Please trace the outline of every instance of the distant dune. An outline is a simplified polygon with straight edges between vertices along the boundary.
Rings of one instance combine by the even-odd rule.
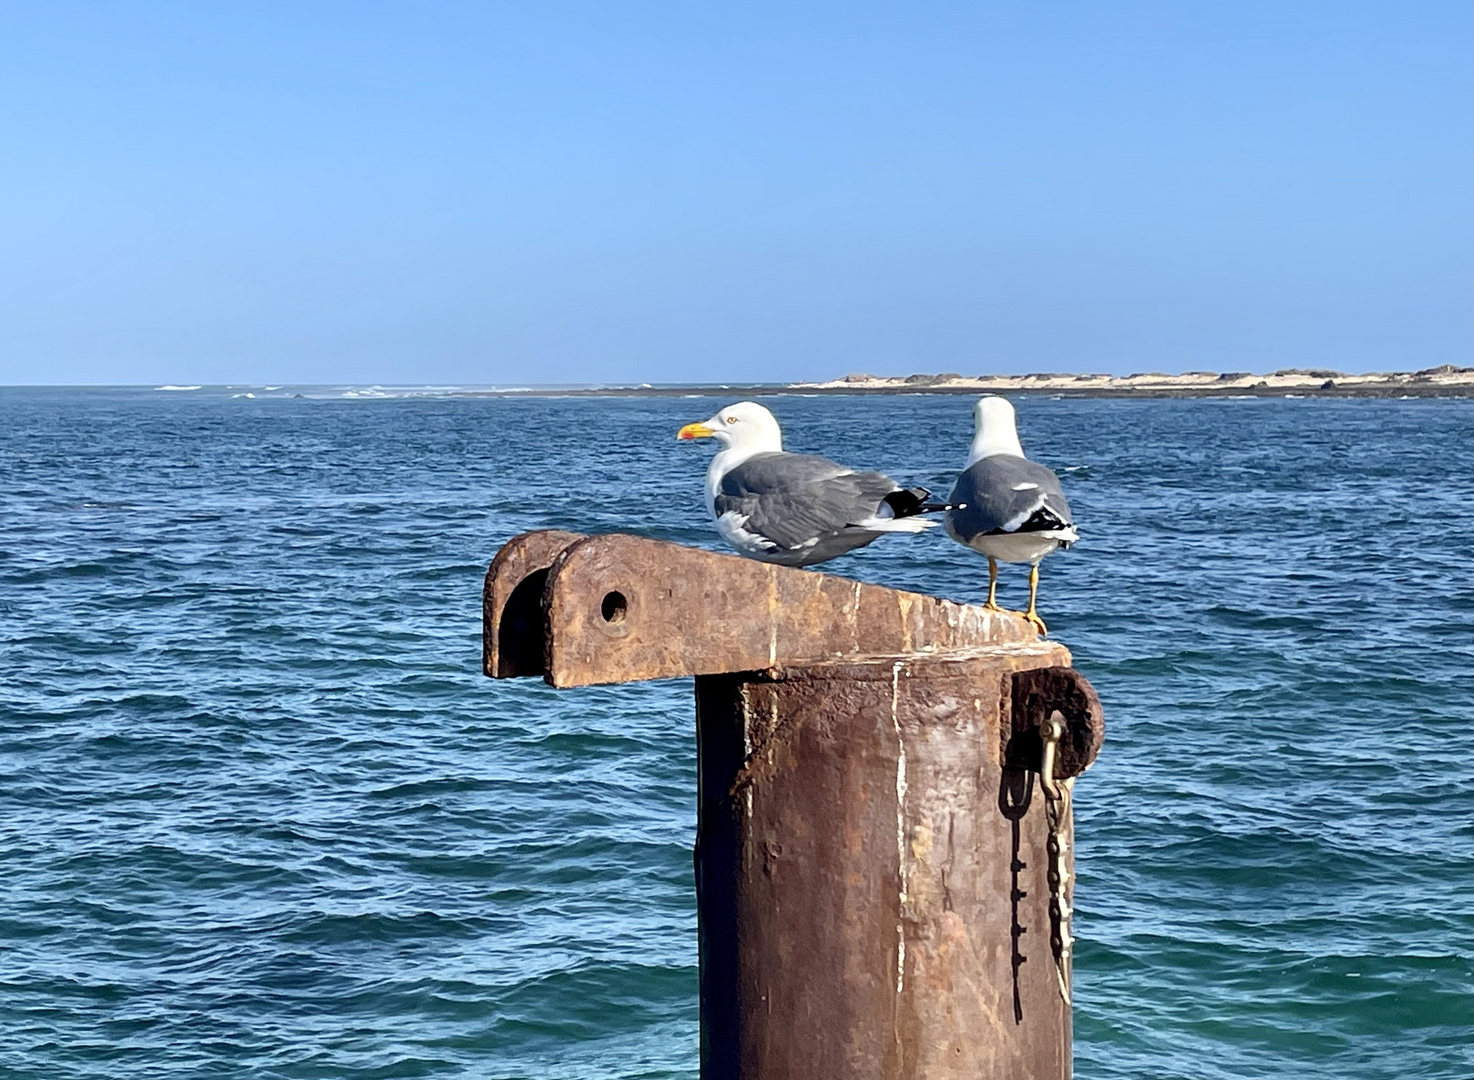
[[[911,394],[1041,393],[1075,397],[1239,397],[1247,396],[1426,397],[1474,397],[1474,368],[1445,365],[1414,372],[1391,372],[1353,375],[1327,369],[1282,369],[1266,374],[1194,371],[1176,375],[1154,372],[1117,376],[1102,374],[1043,373],[1023,375],[963,375],[955,373],[880,376],[853,374],[829,381],[761,384],[636,384],[449,391],[445,396],[494,397],[543,396],[569,397],[760,396],[789,393],[816,394]]]
[[[1352,375],[1328,369],[1282,369],[1266,374],[1196,371],[1173,375],[1155,372],[1116,376],[1097,374],[1040,373],[1017,376],[1005,375],[917,374],[901,377],[855,374],[824,382],[790,384],[790,390],[832,392],[998,392],[1003,393],[1044,392],[1086,396],[1205,396],[1305,394],[1351,396],[1474,396],[1474,367],[1442,366],[1415,372],[1398,372]]]

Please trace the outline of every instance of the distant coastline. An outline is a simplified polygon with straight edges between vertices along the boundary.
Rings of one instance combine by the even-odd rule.
[[[371,400],[406,398],[696,397],[755,398],[783,395],[836,395],[995,394],[1080,398],[1414,398],[1474,399],[1474,367],[1441,366],[1418,371],[1351,374],[1325,369],[1282,369],[1265,374],[1195,371],[1175,375],[1155,372],[1124,375],[1053,373],[967,376],[953,373],[880,376],[853,374],[827,381],[780,383],[631,384],[451,385],[279,384],[178,384],[83,387],[32,385],[0,386],[0,392],[77,391],[163,392],[172,396],[228,396],[233,399],[300,398],[341,398]]]
[[[1327,369],[1281,369],[1267,374],[1195,371],[1176,375],[1154,372],[1127,375],[1040,373],[1014,376],[994,375],[967,376],[955,373],[884,376],[853,374],[829,381],[747,385],[616,386],[465,391],[454,396],[770,396],[782,394],[1046,394],[1052,396],[1092,398],[1301,397],[1357,397],[1390,398],[1474,397],[1474,367],[1441,366],[1413,372],[1392,372],[1355,375]]]

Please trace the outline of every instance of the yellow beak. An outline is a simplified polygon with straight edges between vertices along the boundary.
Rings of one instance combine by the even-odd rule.
[[[678,432],[676,437],[680,440],[689,440],[714,436],[714,431],[704,423],[692,423],[684,426]]]

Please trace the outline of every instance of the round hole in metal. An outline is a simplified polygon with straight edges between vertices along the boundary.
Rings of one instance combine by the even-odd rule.
[[[615,624],[623,622],[626,616],[628,604],[625,596],[619,591],[610,591],[604,597],[601,604],[601,613],[603,620],[607,623]]]

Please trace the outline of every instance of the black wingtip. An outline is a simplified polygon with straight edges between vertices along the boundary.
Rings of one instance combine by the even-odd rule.
[[[890,506],[897,518],[913,516],[920,514],[945,512],[954,509],[961,508],[962,504],[956,504],[928,501],[930,493],[928,489],[918,486],[892,492],[886,496],[883,501]]]
[[[931,491],[922,487],[913,487],[894,491],[884,496],[882,501],[890,506],[896,519],[912,516],[922,512]]]

